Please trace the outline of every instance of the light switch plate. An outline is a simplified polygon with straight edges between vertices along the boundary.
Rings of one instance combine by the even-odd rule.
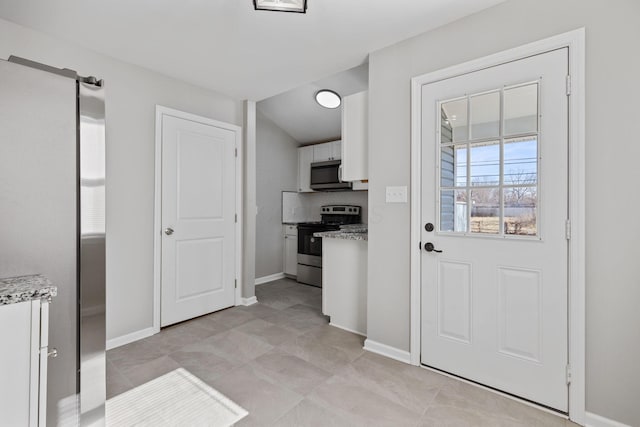
[[[407,198],[407,186],[386,186],[386,203],[407,203],[408,199]]]

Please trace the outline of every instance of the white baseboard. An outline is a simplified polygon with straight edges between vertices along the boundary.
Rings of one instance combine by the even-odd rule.
[[[365,337],[366,337],[366,333],[365,333],[341,326],[336,324],[332,322],[330,322],[329,325],[346,331],[349,332]]]
[[[280,272],[281,273],[276,273],[271,275],[260,277],[255,279],[255,285],[259,285],[273,281],[285,278],[286,277],[284,273]]]
[[[240,303],[240,305],[247,306],[249,306],[258,303],[256,296],[251,296],[253,297],[245,298],[241,298]]]
[[[599,415],[594,414],[586,411],[585,418],[587,427],[630,427],[629,425],[612,420]]]
[[[106,350],[108,350],[128,344],[141,339],[146,338],[155,334],[158,332],[152,327],[145,329],[127,334],[122,336],[107,340],[106,345]]]
[[[364,345],[364,349],[373,353],[375,353],[404,363],[411,364],[410,352],[402,350],[380,343],[373,341],[369,339],[366,339]]]

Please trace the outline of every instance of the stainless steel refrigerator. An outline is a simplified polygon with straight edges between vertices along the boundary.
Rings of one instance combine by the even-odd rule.
[[[49,346],[57,349],[57,357],[49,359],[47,382],[47,424],[52,425],[104,425],[104,406],[106,394],[105,362],[105,115],[103,82],[92,77],[82,77],[72,70],[55,68],[12,56],[8,61],[0,60],[0,278],[37,273],[45,275],[58,287],[58,295],[53,299],[50,309]]]

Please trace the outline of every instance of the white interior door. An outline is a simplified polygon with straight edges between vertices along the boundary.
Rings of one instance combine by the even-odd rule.
[[[165,326],[232,306],[235,302],[235,266],[236,162],[235,156],[236,142],[236,133],[232,130],[167,115],[162,115],[162,232],[161,325]]]
[[[568,246],[566,230],[568,214],[568,104],[566,88],[568,69],[568,49],[561,49],[426,85],[422,87],[422,260],[421,264],[422,298],[421,363],[565,412],[569,411],[567,382]]]

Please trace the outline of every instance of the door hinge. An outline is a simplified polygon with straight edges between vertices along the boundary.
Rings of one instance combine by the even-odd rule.
[[[571,238],[571,222],[568,218],[565,223],[565,236],[567,240],[570,240]]]
[[[235,157],[238,157],[238,150],[239,149],[235,148]]]
[[[237,279],[234,279],[234,288],[238,289],[237,288]]]
[[[237,223],[238,221],[238,216],[236,212],[234,222]]]
[[[569,96],[571,95],[571,77],[572,76],[568,75],[566,77],[566,95]]]
[[[566,367],[566,384],[569,385],[571,384],[572,376],[571,367],[572,366],[568,365]]]
[[[420,240],[419,245],[419,250],[422,250],[422,244]]]

